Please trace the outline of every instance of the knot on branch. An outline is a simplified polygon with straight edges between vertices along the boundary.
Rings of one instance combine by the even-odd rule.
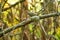
[[[33,21],[39,21],[40,17],[39,19],[39,16],[34,16],[30,19]]]

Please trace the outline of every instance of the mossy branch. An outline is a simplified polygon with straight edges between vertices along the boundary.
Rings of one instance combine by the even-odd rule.
[[[57,16],[59,16],[60,14],[60,13],[49,13],[51,14],[47,14],[39,16],[34,16],[25,20],[18,24],[10,28],[8,28],[4,30],[1,32],[0,33],[0,37],[4,36],[1,34],[5,34],[14,30],[20,27],[23,27],[28,24],[34,21],[36,21],[40,19],[40,20],[46,18]]]

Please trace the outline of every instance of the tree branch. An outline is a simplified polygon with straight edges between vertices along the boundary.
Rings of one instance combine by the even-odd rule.
[[[25,2],[23,1],[19,1],[17,2],[13,5],[11,5],[11,6],[7,8],[4,8],[1,10],[5,11],[15,6],[20,3]]]
[[[25,20],[22,22],[10,28],[8,28],[4,30],[1,32],[0,33],[0,37],[4,36],[1,34],[5,34],[14,30],[20,27],[23,27],[28,24],[34,21],[36,21],[40,19],[40,20],[46,18],[57,16],[59,16],[60,14],[60,13],[50,13],[52,14],[47,14],[39,16],[34,16]]]

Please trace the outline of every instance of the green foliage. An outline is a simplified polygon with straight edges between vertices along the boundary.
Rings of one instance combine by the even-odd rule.
[[[3,12],[3,14],[2,14],[2,18],[4,22],[6,22],[7,25],[8,25],[8,27],[11,27],[21,22],[20,19],[22,20],[23,18],[25,21],[27,18],[32,17],[27,15],[28,17],[26,17],[26,14],[25,13],[26,10],[20,6],[22,5],[25,0],[20,0],[21,3],[17,4],[15,7],[10,8],[9,10]],[[28,10],[27,11],[29,10],[29,11],[34,12],[32,13],[33,16],[33,13],[35,13],[38,14],[39,13],[39,15],[41,14],[42,15],[43,12],[45,12],[45,9],[46,9],[46,12],[49,12],[49,10],[52,11],[53,7],[52,3],[47,6],[47,8],[45,7],[44,11],[40,11],[43,8],[41,4],[41,2],[42,0],[34,0],[34,1],[31,1],[31,3],[28,3]],[[40,30],[42,30],[40,29],[40,26],[38,27],[38,24],[36,24],[37,26],[35,26],[35,24],[36,22],[39,22],[39,18],[37,16],[34,16],[35,18],[31,20],[36,20],[34,21],[35,23],[32,22],[32,23],[28,24],[28,27],[26,28],[26,30],[29,29],[29,32],[26,31],[27,35],[31,35],[32,34],[33,35],[33,32],[34,32],[34,37],[39,38],[41,37],[41,33]],[[57,30],[56,34],[55,34],[55,36],[58,40],[60,40],[60,28],[56,28]],[[46,25],[48,25],[48,29],[49,29],[49,27],[52,28],[52,26],[51,26],[53,24],[54,25],[54,22],[52,21],[52,23],[48,25],[48,22],[51,22],[51,20],[48,21],[48,20],[46,19],[47,20],[45,23]],[[21,28],[20,29],[17,29],[13,31],[10,33],[14,34],[19,32],[22,32]],[[20,36],[17,35],[17,36],[14,36],[12,37],[12,40],[16,40],[16,39],[19,40],[19,38]],[[53,29],[52,31],[47,30],[49,35],[51,34],[52,35],[54,31]],[[60,1],[58,1],[58,4],[60,4]],[[60,8],[58,8],[58,11],[60,11]],[[25,29],[25,26],[22,27]],[[44,24],[42,24],[42,22],[41,23],[43,26]],[[45,1],[48,2],[48,0]],[[31,37],[31,36],[28,36],[28,37]],[[21,19],[20,17],[22,17]],[[24,19],[26,17],[26,19]],[[45,29],[46,27],[44,27]],[[24,30],[23,31],[24,32]],[[29,32],[31,32],[29,33]],[[22,34],[23,35],[23,33]],[[22,3],[22,4],[21,3]],[[1,6],[1,5],[0,5]],[[45,5],[44,5],[45,6]],[[22,8],[22,9],[21,9]],[[22,11],[22,12],[21,11]],[[39,11],[40,11],[40,12]],[[23,15],[23,16],[22,15]],[[52,18],[53,19],[53,18]],[[43,20],[42,20],[43,21]]]
[[[58,4],[60,4],[60,1],[58,1]]]

